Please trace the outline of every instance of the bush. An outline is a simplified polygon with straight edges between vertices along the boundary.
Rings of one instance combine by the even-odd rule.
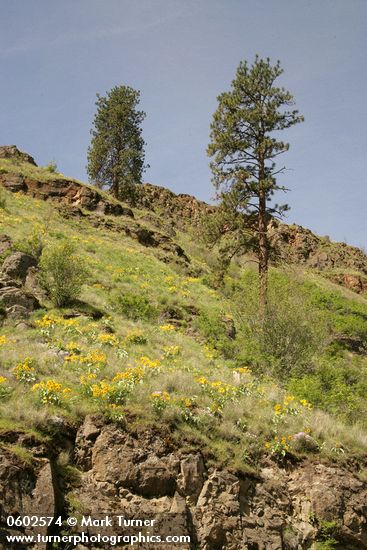
[[[24,253],[28,254],[38,259],[41,256],[44,245],[44,233],[40,231],[35,230],[28,238],[23,239],[15,244],[15,248],[20,251]]]
[[[339,523],[336,519],[331,521],[321,521],[320,523],[318,537],[318,541],[316,545],[317,550],[334,550],[338,545],[338,541],[334,538],[337,536],[339,529]]]
[[[293,375],[298,375],[311,370],[314,356],[322,352],[327,342],[327,334],[325,326],[316,308],[309,304],[307,295],[302,287],[302,282],[293,281],[284,274],[270,271],[267,316],[264,324],[260,318],[258,306],[258,288],[257,273],[248,271],[236,288],[228,290],[236,304],[235,312],[243,343],[241,354],[245,362],[247,360],[263,372],[284,380]]]
[[[113,301],[117,311],[123,314],[130,319],[135,320],[145,320],[157,317],[158,313],[157,309],[154,307],[146,297],[136,293],[125,292],[125,294],[116,296]]]
[[[71,303],[80,295],[83,283],[87,280],[87,271],[84,262],[76,254],[75,247],[69,242],[62,243],[48,247],[43,251],[40,262],[41,274],[41,281],[55,306],[60,307],[65,306]]]
[[[316,306],[322,314],[325,320],[330,326],[333,332],[347,337],[367,340],[367,326],[366,322],[367,316],[367,309],[364,302],[360,300],[354,300],[344,297],[340,291],[321,289],[313,283],[307,282],[304,286],[307,290],[310,296],[311,305]]]
[[[45,168],[48,172],[52,173],[56,173],[57,171],[57,166],[56,161],[52,160],[47,164]]]
[[[194,325],[205,338],[208,344],[223,354],[225,358],[232,358],[237,355],[236,343],[228,336],[228,328],[225,322],[225,317],[224,315],[214,311],[203,311],[195,318]]]
[[[367,411],[365,397],[367,390],[367,370],[362,358],[345,356],[336,358],[326,357],[318,362],[312,373],[306,374],[300,377],[291,377],[288,386],[288,391],[300,399],[306,399],[314,405],[348,422],[360,422],[364,425]]]

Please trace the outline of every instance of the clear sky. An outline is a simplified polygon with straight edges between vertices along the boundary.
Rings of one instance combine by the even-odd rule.
[[[275,61],[279,58],[285,71],[281,83],[293,93],[298,108],[305,115],[305,122],[282,133],[292,146],[279,162],[290,170],[278,181],[291,189],[285,200],[292,206],[286,220],[306,226],[319,234],[360,246],[367,246],[367,193],[365,160],[367,156],[367,0],[4,0],[0,1],[0,144],[14,144],[33,155],[40,166],[54,159],[62,173],[86,180],[86,154],[95,107],[95,93],[103,94],[115,85],[127,84],[141,91],[141,107],[148,113],[144,125],[147,159],[151,167],[145,174],[146,181],[209,200],[213,195],[206,153],[211,118],[216,106],[216,95],[228,89],[241,59],[252,61],[256,53]]]

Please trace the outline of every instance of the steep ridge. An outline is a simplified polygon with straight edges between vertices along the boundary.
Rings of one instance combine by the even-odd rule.
[[[281,259],[290,264],[299,264],[318,270],[329,279],[358,293],[364,293],[367,289],[367,256],[362,250],[344,243],[332,242],[329,237],[321,237],[296,224],[289,225],[273,220],[270,225],[270,236],[272,243],[280,252]],[[44,200],[53,199],[69,206],[69,214],[83,215],[79,208],[99,214],[135,218],[132,210],[93,187],[58,175],[53,178],[51,173],[46,180],[38,180],[33,177],[28,177],[24,172],[24,165],[36,166],[34,159],[29,155],[20,151],[14,146],[1,146],[0,151],[0,159],[14,160],[16,164],[0,167],[0,185],[13,192],[24,192],[35,198]],[[135,235],[140,242],[149,246],[159,246],[159,242],[169,243],[174,229],[183,230],[198,226],[204,218],[215,211],[215,207],[186,194],[177,195],[168,189],[150,184],[139,185],[136,194],[130,205],[155,214],[153,218],[145,215],[144,220],[162,229],[165,235],[155,233],[148,229],[136,233],[136,228],[142,224],[131,223],[126,225],[127,234]],[[178,247],[175,254],[183,258],[184,252]]]
[[[318,270],[333,281],[361,294],[367,290],[367,256],[361,249],[343,243],[333,242],[330,238],[317,236],[308,229],[296,224],[288,225],[272,219],[269,233],[272,244],[280,253],[281,259],[290,264],[298,264]],[[149,184],[143,184],[139,189],[135,204],[143,209],[150,210],[159,215],[162,214],[166,220],[170,220],[171,224],[178,229],[185,230],[189,227],[198,226],[205,216],[209,216],[215,211],[215,207],[207,204],[187,194],[176,194],[165,188]]]

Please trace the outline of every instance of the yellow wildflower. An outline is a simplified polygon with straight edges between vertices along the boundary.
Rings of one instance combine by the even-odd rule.
[[[291,395],[288,395],[287,397],[286,395],[283,402],[285,406],[286,406],[295,400],[295,397]]]
[[[170,324],[164,324],[166,325],[161,325],[160,324],[159,329],[164,332],[175,331],[176,329],[176,327],[174,325]]]
[[[107,333],[102,333],[98,335],[97,340],[99,342],[103,344],[109,345],[114,347],[119,345],[119,341],[116,335]]]
[[[282,414],[283,410],[283,408],[281,404],[276,404],[274,407],[274,411],[275,415],[279,415]]]
[[[88,373],[80,376],[80,381],[82,385],[86,385],[90,383],[94,380],[96,379],[97,375],[94,373]]]
[[[240,374],[251,374],[252,372],[250,368],[248,367],[238,367],[240,368],[236,368],[235,371],[236,372]]]

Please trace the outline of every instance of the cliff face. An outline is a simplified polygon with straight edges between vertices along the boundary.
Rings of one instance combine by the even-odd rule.
[[[317,541],[322,541],[326,525],[336,534],[339,549],[352,550],[367,548],[367,487],[353,471],[353,464],[340,466],[336,463],[319,463],[309,460],[281,466],[275,462],[267,461],[262,464],[257,475],[246,475],[211,467],[199,451],[186,452],[177,447],[165,431],[142,428],[132,432],[104,422],[100,417],[87,417],[75,436],[61,424],[57,427],[64,434],[62,447],[53,446],[53,452],[31,440],[25,442],[35,457],[31,463],[25,464],[22,459],[3,448],[0,453],[0,514],[2,519],[11,514],[48,514],[63,515],[69,502],[69,515],[90,516],[97,519],[107,515],[111,517],[119,515],[128,518],[156,518],[156,526],[150,529],[151,534],[189,535],[191,543],[176,545],[164,545],[165,548],[200,548],[208,550],[252,550],[256,549],[277,550],[316,548]],[[70,480],[56,465],[56,453],[67,447],[72,463],[79,468],[79,478]],[[112,527],[76,528],[68,531],[123,535],[127,528]],[[21,434],[8,433],[6,437],[12,441],[23,438]],[[0,546],[0,548],[17,550],[22,547],[17,544]],[[17,530],[3,527],[2,534],[15,534]],[[162,545],[141,545],[142,548],[161,548]],[[36,528],[24,530],[28,534],[39,532]],[[26,547],[34,549],[45,548],[40,544]],[[48,530],[55,535],[62,529]],[[97,548],[93,544],[82,548]],[[102,548],[117,547],[106,544]]]
[[[272,220],[269,227],[269,236],[272,244],[276,249],[282,261],[318,270],[333,281],[359,293],[367,291],[367,256],[361,249],[343,243],[333,242],[327,237],[318,236],[308,229],[295,224],[289,225]],[[205,216],[209,216],[215,212],[215,207],[198,200],[191,196],[183,194],[177,195],[167,189],[149,184],[140,185],[137,197],[137,206],[153,212],[164,217],[168,226],[167,219],[176,229],[186,230],[201,223]]]

